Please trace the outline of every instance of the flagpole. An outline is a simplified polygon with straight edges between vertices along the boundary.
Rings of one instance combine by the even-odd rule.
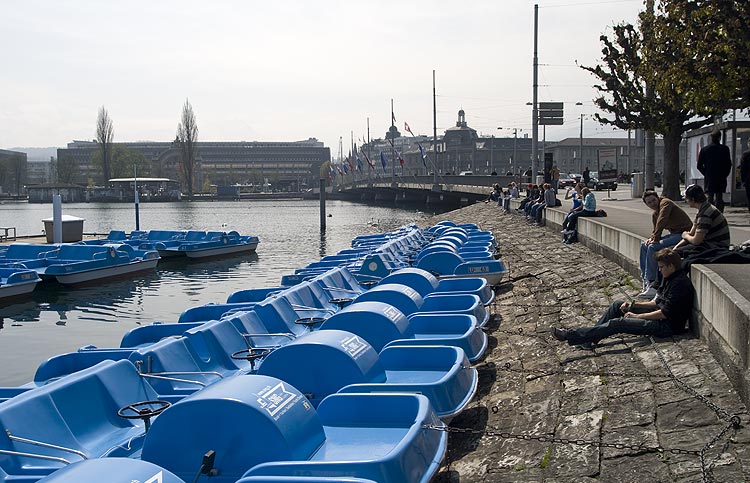
[[[391,129],[391,140],[390,138],[392,155],[391,159],[392,165],[392,185],[395,185],[395,147],[394,142],[395,142],[394,138],[395,132],[395,117],[393,107],[393,99],[391,99],[391,122],[392,120]]]
[[[435,161],[431,164],[433,164],[433,189],[436,189],[438,185],[437,182],[437,137],[436,114],[436,99],[435,76],[435,71],[433,68],[433,150],[435,157]]]
[[[371,154],[370,135],[370,130],[369,117],[367,117],[367,153],[371,158],[372,152]],[[368,180],[371,185],[372,182],[372,167],[370,162],[368,158],[368,156],[366,156],[366,158],[368,162]]]

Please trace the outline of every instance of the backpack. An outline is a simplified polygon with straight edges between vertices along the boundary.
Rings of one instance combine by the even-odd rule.
[[[601,209],[600,209],[596,211],[597,215],[595,216],[602,217],[607,217],[607,214],[605,210]]]
[[[555,205],[553,206],[559,207],[557,206],[562,206],[561,200],[560,200],[556,198],[555,201]]]

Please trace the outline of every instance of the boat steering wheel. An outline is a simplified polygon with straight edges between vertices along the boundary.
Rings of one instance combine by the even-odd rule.
[[[146,433],[150,427],[150,421],[152,417],[158,415],[171,406],[171,402],[160,400],[147,401],[137,402],[120,408],[117,412],[118,416],[127,419],[140,419],[144,421]],[[129,414],[130,411],[134,414]]]
[[[295,320],[295,324],[306,326],[311,332],[314,325],[322,323],[326,321],[327,319],[323,317],[306,317]]]
[[[230,357],[235,360],[245,360],[250,362],[251,370],[255,370],[255,361],[268,355],[272,350],[267,348],[259,348],[252,347],[240,350],[232,353]]]
[[[342,308],[346,305],[350,303],[355,299],[351,298],[334,298],[329,300],[329,302],[336,305],[340,308]]]

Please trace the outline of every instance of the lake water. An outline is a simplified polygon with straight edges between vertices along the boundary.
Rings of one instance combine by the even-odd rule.
[[[39,363],[52,356],[90,344],[102,347],[117,347],[123,334],[134,327],[156,321],[175,322],[180,313],[187,308],[212,302],[224,302],[231,292],[248,288],[278,286],[281,276],[322,257],[350,246],[351,239],[358,235],[387,231],[432,215],[414,210],[368,206],[340,201],[328,201],[327,231],[319,230],[319,201],[294,201],[279,201],[151,203],[140,205],[140,229],[159,229],[237,230],[241,235],[258,235],[261,243],[254,254],[197,262],[161,260],[155,271],[135,274],[132,278],[79,287],[66,287],[53,283],[41,283],[30,297],[0,308],[0,386],[15,386],[32,380]],[[131,231],[135,226],[132,204],[63,204],[63,214],[85,218],[84,232],[105,234],[114,229]],[[19,235],[41,234],[43,226],[41,219],[52,216],[52,204],[0,204],[0,226],[15,226]]]

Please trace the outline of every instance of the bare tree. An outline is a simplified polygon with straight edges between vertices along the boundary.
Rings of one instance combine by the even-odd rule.
[[[114,132],[112,119],[110,118],[106,109],[103,106],[99,109],[97,121],[97,135],[96,139],[100,146],[102,166],[102,172],[105,185],[111,177],[111,155]]]
[[[188,199],[192,200],[194,191],[194,172],[197,149],[198,129],[195,116],[191,105],[187,98],[182,111],[181,121],[178,125],[176,141],[179,146],[181,155],[180,164],[182,168],[182,172],[188,191]]]

